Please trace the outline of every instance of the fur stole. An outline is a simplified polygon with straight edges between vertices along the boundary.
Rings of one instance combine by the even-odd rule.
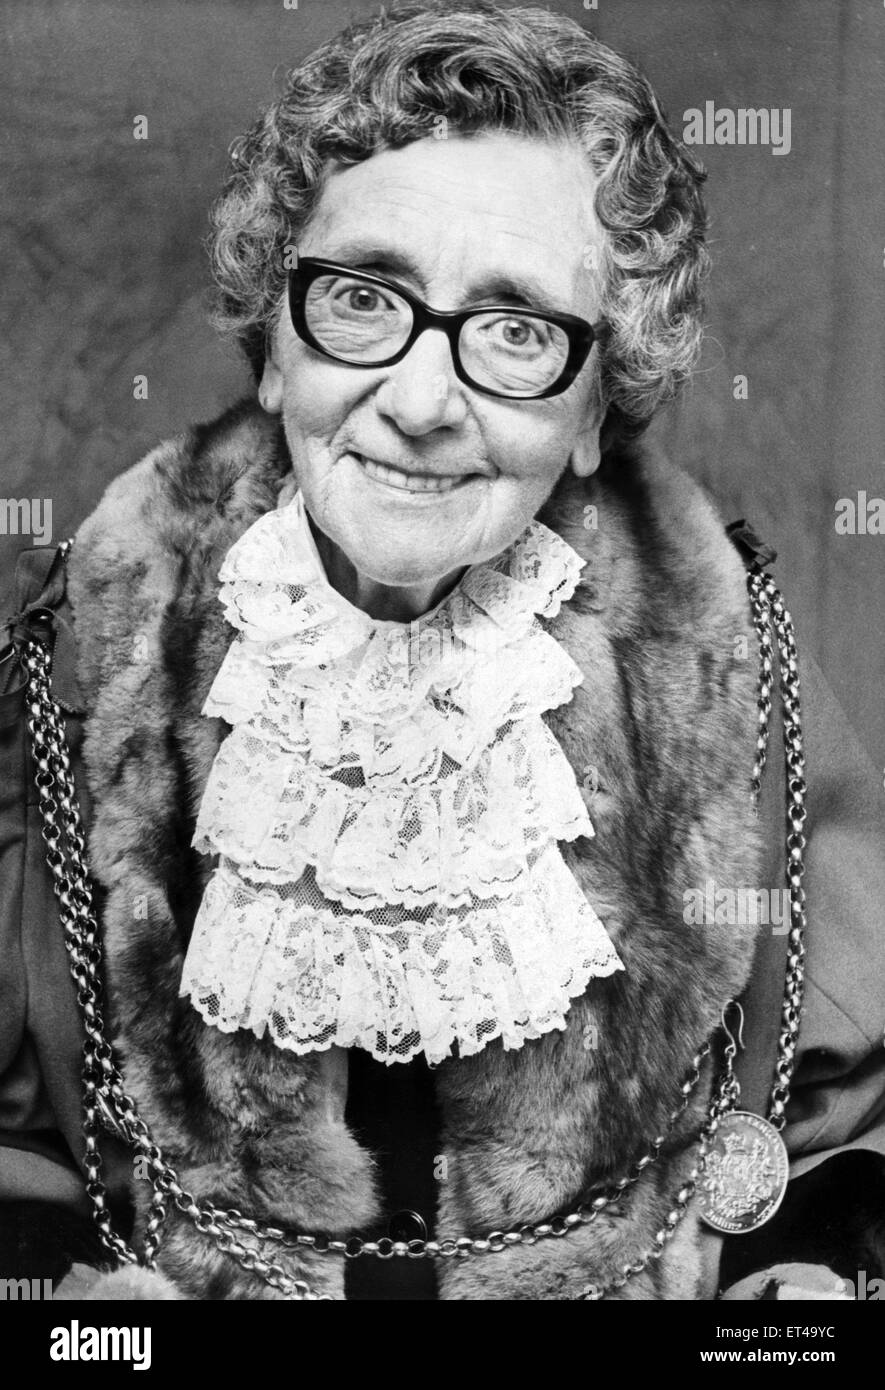
[[[609,457],[590,480],[563,479],[541,517],[587,560],[579,590],[550,628],[585,673],[572,701],[547,717],[588,795],[597,838],[563,847],[567,859],[627,967],[573,1001],[566,1028],[508,1053],[494,1043],[472,1058],[446,1061],[434,1072],[448,1176],[439,1185],[437,1235],[484,1235],[568,1211],[588,1186],[621,1176],[666,1127],[692,1058],[750,975],[753,929],[685,925],[684,894],[711,879],[735,889],[759,883],[759,845],[748,796],[756,733],[755,661],[738,655],[755,649],[742,564],[702,491],[684,475],[635,451]],[[206,778],[227,725],[199,713],[232,636],[217,600],[217,573],[227,549],[256,518],[295,490],[291,463],[277,420],[248,402],[162,446],[115,480],[76,536],[68,571],[87,717],[84,759],[93,808],[88,854],[100,889],[113,1022],[130,1089],[189,1193],[301,1231],[363,1232],[380,1218],[372,1158],[349,1132],[335,1098],[326,1053],[299,1057],[243,1031],[228,1036],[205,1024],[178,989],[186,941],[212,864],[189,846]],[[696,1135],[710,1095],[711,1063],[656,1163],[616,1206],[567,1236],[487,1256],[439,1262],[440,1294],[445,1299],[569,1299],[646,1253],[694,1159]],[[218,1299],[275,1296],[180,1220],[171,1221],[159,1265],[187,1296]],[[695,1299],[702,1276],[693,1208],[663,1257],[616,1295],[624,1299]],[[343,1297],[343,1261],[301,1250],[286,1255],[286,1270],[321,1292]]]

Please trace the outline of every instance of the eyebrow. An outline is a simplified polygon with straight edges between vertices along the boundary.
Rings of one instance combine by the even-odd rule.
[[[467,285],[465,307],[475,302],[482,303],[501,302],[505,300],[518,301],[527,307],[542,308],[566,313],[573,312],[572,306],[563,302],[539,281],[527,274],[502,271],[490,271]],[[323,252],[322,258],[382,276],[392,276],[402,281],[409,281],[423,290],[423,276],[418,262],[404,250],[365,242],[334,243],[334,250]]]

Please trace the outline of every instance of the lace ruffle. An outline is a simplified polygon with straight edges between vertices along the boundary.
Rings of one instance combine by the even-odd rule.
[[[396,724],[414,717],[430,696],[486,725],[562,704],[582,677],[578,667],[537,622],[555,616],[577,586],[583,562],[560,538],[535,522],[503,558],[468,570],[457,589],[430,614],[412,623],[379,622],[352,607],[324,582],[323,588],[305,560],[279,558],[283,515],[292,508],[297,514],[284,523],[292,544],[313,545],[300,496],[284,512],[265,515],[235,544],[221,568],[221,598],[228,618],[240,631],[213,683],[204,711],[234,723],[256,713],[269,687],[281,690],[288,702],[297,697],[334,712],[345,722]],[[270,547],[266,563],[261,559],[264,542]],[[520,648],[518,639],[529,637],[530,647]]]
[[[582,673],[538,620],[554,616],[575,590],[583,562],[558,536],[536,523],[497,560],[472,568],[434,611],[412,624],[378,623],[343,600],[325,578],[300,495],[293,502],[260,518],[231,549],[220,572],[225,612],[238,631],[203,709],[231,723],[207,781],[193,840],[198,849],[221,856],[198,913],[181,986],[206,1019],[224,1029],[247,1027],[297,1051],[357,1044],[392,1062],[423,1050],[438,1061],[456,1045],[470,1053],[499,1035],[508,1047],[561,1026],[570,1000],[594,977],[623,968],[604,929],[567,868],[555,843],[594,834],[570,765],[540,715],[570,699]]]
[[[257,736],[247,724],[235,729],[219,751],[207,783],[194,840],[195,847],[249,866],[250,879],[283,883],[312,865],[323,893],[352,907],[436,903],[452,906],[475,896],[507,898],[527,868],[528,857],[551,840],[567,841],[594,833],[582,798],[558,742],[540,720],[513,725],[467,772],[452,766],[448,774],[417,784],[354,785],[326,775],[305,757],[281,758],[279,745]],[[255,788],[246,801],[241,792],[247,780]]]
[[[369,686],[379,684],[365,679],[365,660],[357,673],[346,672],[347,690],[329,690],[334,663],[315,671],[289,663],[269,667],[254,643],[234,642],[227,654],[203,710],[236,725],[247,721],[260,735],[286,749],[303,753],[329,772],[359,766],[368,785],[383,781],[414,782],[436,777],[445,756],[466,767],[482,753],[504,725],[552,710],[569,699],[582,678],[579,668],[551,636],[535,627],[518,644],[500,648],[485,661],[477,662],[450,684],[416,695],[413,688],[399,691],[402,708],[394,710],[395,692],[389,692],[390,711],[385,715],[370,710]]]
[[[422,1050],[431,1064],[446,1058],[456,1040],[460,1056],[475,1054],[497,1036],[508,1049],[564,1026],[571,999],[582,994],[591,978],[607,976],[622,966],[606,933],[555,848],[546,850],[502,912],[498,902],[476,900],[455,911],[353,913],[324,899],[309,875],[284,888],[249,884],[223,859],[206,891],[204,920],[195,929],[181,985],[205,1020],[227,1032],[246,1027],[261,1037],[266,1031],[279,1046],[299,1053],[357,1045],[384,1062],[406,1061]]]
[[[306,651],[313,647],[348,649],[353,633],[398,640],[406,624],[376,621],[352,606],[327,584],[310,530],[300,492],[287,507],[261,515],[230,549],[218,574],[222,584],[219,597],[233,626],[242,630],[248,639],[266,642],[315,635],[304,642]],[[557,534],[535,521],[515,544],[496,559],[469,569],[454,593],[419,621],[422,631],[469,624],[473,608],[479,608],[503,628],[514,634],[529,624],[535,615],[554,618],[576,589],[584,562]],[[337,633],[328,630],[333,619]]]

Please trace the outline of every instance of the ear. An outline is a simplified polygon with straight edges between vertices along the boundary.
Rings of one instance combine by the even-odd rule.
[[[576,439],[570,458],[570,466],[577,477],[589,477],[598,469],[601,457],[599,421],[595,413]]]
[[[272,414],[280,414],[282,410],[283,398],[283,378],[282,373],[275,361],[272,350],[265,359],[264,367],[258,393],[259,401],[265,411]]]

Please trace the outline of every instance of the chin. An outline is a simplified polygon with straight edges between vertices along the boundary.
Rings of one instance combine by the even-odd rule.
[[[457,570],[465,568],[474,563],[472,559],[455,556],[429,565],[426,554],[420,557],[398,556],[394,562],[391,556],[379,556],[375,554],[352,554],[350,558],[360,574],[376,583],[395,588],[431,586],[440,582]]]

